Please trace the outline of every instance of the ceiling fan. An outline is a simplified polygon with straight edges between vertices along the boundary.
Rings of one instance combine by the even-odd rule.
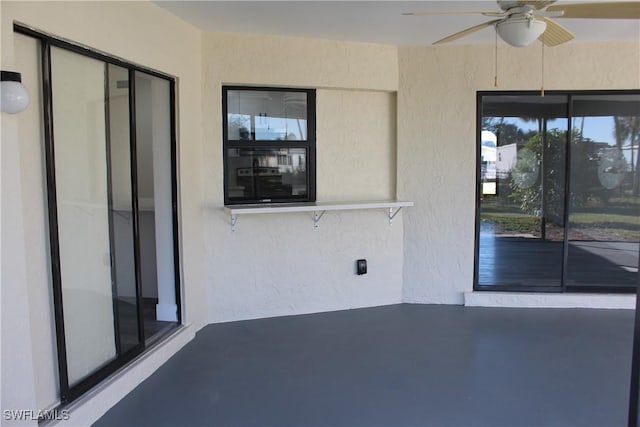
[[[526,46],[538,39],[545,45],[551,47],[566,43],[575,37],[568,29],[556,22],[552,18],[622,19],[640,19],[640,2],[636,1],[608,2],[553,5],[556,0],[530,1],[509,1],[497,0],[501,11],[432,11],[404,13],[403,15],[477,14],[496,18],[483,23],[466,29],[434,42],[433,44],[447,43],[456,40],[487,27],[494,26],[497,33],[505,42],[515,47],[521,47]]]

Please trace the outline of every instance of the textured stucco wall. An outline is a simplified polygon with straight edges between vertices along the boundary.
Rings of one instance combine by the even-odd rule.
[[[383,211],[328,212],[322,219],[318,229],[314,230],[310,214],[277,214],[240,217],[236,233],[231,233],[228,216],[223,211],[222,167],[221,88],[222,84],[244,84],[317,88],[317,199],[321,201],[386,199],[395,197],[395,164],[396,126],[397,49],[389,46],[281,37],[208,33],[203,40],[204,76],[203,106],[205,142],[207,224],[208,294],[209,320],[213,322],[398,303],[402,292],[402,216],[390,227]],[[362,276],[355,275],[355,259],[369,259],[369,274]]]
[[[4,1],[0,3],[2,24],[2,69],[23,72],[35,99],[28,112],[15,116],[2,115],[2,216],[2,263],[3,267],[2,290],[3,311],[2,356],[2,409],[42,409],[57,404],[57,371],[51,309],[46,208],[46,193],[43,176],[44,166],[38,108],[37,52],[24,37],[13,33],[13,22],[16,21],[148,67],[177,76],[180,82],[178,106],[180,181],[180,213],[182,220],[182,254],[185,319],[197,329],[206,323],[204,300],[204,260],[202,192],[201,73],[201,32],[149,2],[18,2]],[[27,269],[24,273],[16,271],[5,277],[5,266]],[[22,372],[18,367],[30,362],[33,353],[33,365],[29,373]],[[20,357],[20,364],[5,356],[5,348]],[[127,383],[126,379],[122,382],[131,387],[137,385],[137,380]],[[25,291],[29,301],[22,302],[20,298]],[[11,302],[11,310],[5,311],[5,301]],[[35,395],[35,402],[29,402],[29,395]],[[24,334],[24,328],[30,328],[31,334]],[[5,314],[12,319],[5,323]]]
[[[404,261],[404,302],[463,304],[463,293],[472,290],[474,249],[476,93],[480,90],[536,90],[541,88],[541,45],[537,43],[529,47],[516,49],[501,44],[499,48],[498,88],[494,88],[494,49],[490,46],[405,47],[399,49],[398,128],[398,198],[415,201],[415,207],[405,212]],[[545,50],[545,89],[636,89],[640,87],[640,49],[638,43],[611,43],[589,44],[573,43]]]
[[[205,33],[203,40],[203,50],[205,85],[212,92],[220,83],[233,84],[278,85],[288,87],[294,86],[395,91],[398,83],[397,49],[393,46],[302,38],[228,33]],[[214,101],[219,104],[219,97],[211,98],[207,92],[203,102],[207,105]]]
[[[1,208],[0,272],[1,284],[0,292],[1,360],[1,409],[38,409],[38,394],[34,383],[36,374],[33,354],[32,323],[30,316],[30,297],[27,285],[29,280],[27,259],[28,235],[24,224],[29,221],[25,216],[23,190],[29,187],[28,183],[23,183],[21,177],[21,147],[18,139],[20,123],[17,116],[0,113],[1,142],[0,146]],[[6,31],[3,23],[1,60],[3,70],[13,70],[16,63],[13,44],[5,44]],[[3,420],[1,425],[37,425],[37,422],[12,422]]]
[[[318,188],[318,199],[336,201],[361,200],[363,196],[379,199],[394,199],[396,190],[396,93],[364,91],[318,90],[317,113],[318,126],[317,137],[320,142],[317,146],[318,160],[317,166]]]

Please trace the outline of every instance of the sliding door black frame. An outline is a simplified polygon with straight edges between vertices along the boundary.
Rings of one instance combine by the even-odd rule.
[[[140,342],[144,347],[145,338],[143,312],[142,290],[141,269],[139,268],[141,259],[140,252],[140,233],[139,210],[138,198],[137,151],[136,109],[135,87],[135,74],[134,70],[128,69],[129,93],[129,129],[130,151],[130,172],[132,199],[132,216],[134,240],[134,258],[136,290],[136,301],[138,317],[138,335]]]
[[[178,324],[182,322],[182,301],[180,271],[180,264],[179,226],[178,197],[178,175],[177,136],[177,114],[176,107],[177,101],[176,82],[176,78],[169,78],[170,103],[170,131],[171,139],[170,143],[171,179],[171,192],[172,214],[174,269],[175,299],[176,303]]]
[[[629,405],[628,420],[628,427],[638,427],[639,423],[640,401],[640,269],[637,274],[636,295],[636,301],[634,323],[634,332],[632,356]],[[640,262],[640,254],[639,256],[639,264]]]
[[[476,96],[476,169],[475,219],[474,267],[473,284],[473,291],[522,292],[534,292],[557,293],[567,292],[580,293],[636,293],[635,287],[619,286],[594,286],[566,285],[568,250],[568,232],[570,191],[571,179],[570,172],[571,151],[570,147],[571,141],[573,110],[573,100],[574,96],[595,95],[640,95],[640,90],[579,90],[575,91],[545,91],[546,96],[567,96],[567,105],[566,114],[568,122],[567,138],[565,144],[565,178],[564,187],[565,191],[563,259],[562,270],[560,281],[560,286],[526,286],[506,284],[479,284],[480,226],[481,220],[480,216],[482,192],[481,167],[481,149],[480,151],[483,113],[483,98],[487,96],[541,96],[540,91],[477,91]]]
[[[14,32],[40,40],[41,71],[43,104],[44,144],[51,266],[58,369],[61,405],[66,404],[76,399],[101,382],[148,348],[145,341],[141,283],[139,219],[138,206],[135,111],[135,73],[139,72],[168,81],[170,93],[170,118],[171,184],[173,252],[175,277],[175,291],[177,310],[177,326],[182,322],[179,245],[177,163],[176,114],[176,77],[137,65],[124,60],[73,42],[67,41],[19,23],[14,23]],[[118,349],[115,359],[95,371],[72,386],[69,383],[66,348],[58,221],[55,162],[54,119],[51,66],[51,47],[64,49],[100,61],[127,69],[129,73],[129,121],[133,222],[135,267],[139,341],[134,347],[121,354]],[[109,209],[112,209],[111,182],[107,180],[109,203]],[[110,227],[110,245],[113,245],[112,229]],[[105,111],[109,108],[105,97]],[[108,110],[105,115],[105,120],[109,119]],[[113,334],[118,334],[117,327]],[[106,144],[109,151],[109,140]]]
[[[109,89],[110,80],[109,73],[109,63],[104,63],[104,74],[105,78],[104,91],[105,109],[104,107],[105,121],[105,141],[107,182],[111,183],[113,177],[112,166],[111,127],[111,111],[110,113],[111,103]],[[117,263],[114,258],[116,244],[114,234],[115,222],[113,204],[113,188],[109,184],[107,188],[108,192],[108,225],[109,231],[110,261],[111,277],[117,277]],[[120,325],[118,299],[118,294],[117,281],[112,280],[111,286],[114,321],[115,342],[116,354],[121,354]]]

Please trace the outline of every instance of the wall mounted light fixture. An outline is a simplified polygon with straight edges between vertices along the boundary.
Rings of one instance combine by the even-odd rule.
[[[2,112],[13,114],[21,112],[25,110],[29,104],[30,100],[28,91],[21,82],[21,74],[17,72],[5,71],[1,71],[0,84],[0,108]]]

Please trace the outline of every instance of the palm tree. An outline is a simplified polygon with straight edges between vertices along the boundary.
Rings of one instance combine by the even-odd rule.
[[[630,140],[631,160],[632,184],[632,193],[634,197],[640,195],[640,173],[637,172],[640,167],[640,155],[635,154],[634,149],[640,145],[640,116],[614,116],[614,136],[616,139],[616,145],[621,151],[623,145],[626,140]]]

